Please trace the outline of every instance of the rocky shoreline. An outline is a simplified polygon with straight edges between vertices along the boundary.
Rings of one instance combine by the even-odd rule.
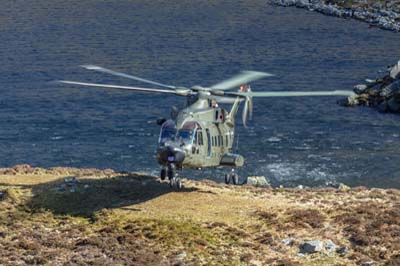
[[[299,8],[303,8],[321,13],[327,15],[346,18],[352,18],[369,23],[372,26],[376,26],[388,30],[400,32],[400,2],[387,0],[383,1],[375,1],[355,0],[351,1],[333,0],[269,0],[270,5],[271,4],[282,6],[294,6]]]
[[[388,68],[388,73],[384,76],[380,78],[376,79],[366,79],[366,84],[360,84],[355,86],[354,89],[355,95],[351,96],[344,100],[337,102],[344,106],[368,106],[377,108],[379,111],[384,112],[400,113],[400,59],[396,64]]]

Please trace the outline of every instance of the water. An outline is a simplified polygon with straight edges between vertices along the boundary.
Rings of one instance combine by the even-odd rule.
[[[170,84],[188,86],[199,84],[205,86],[213,84],[242,70],[256,70],[273,72],[277,76],[253,83],[253,90],[324,90],[349,89],[364,79],[378,77],[377,71],[398,60],[400,56],[400,35],[373,28],[364,23],[324,16],[303,10],[270,6],[263,1],[145,1],[137,0],[35,1],[2,1],[0,14],[0,166],[7,167],[24,163],[42,167],[60,166],[91,167],[157,173],[158,169],[155,159],[155,151],[159,128],[154,122],[157,118],[170,111],[170,106],[182,104],[183,99],[178,97],[53,85],[47,81],[63,79],[130,85],[144,85],[132,81],[94,73],[78,67],[83,64],[95,64]],[[379,113],[369,108],[344,108],[337,105],[336,98],[317,98],[275,99],[255,99],[254,119],[247,130],[238,122],[239,145],[237,151],[246,157],[246,167],[241,171],[243,175],[264,175],[274,184],[294,185],[298,184],[319,185],[329,182],[344,182],[351,185],[400,188],[400,116]],[[217,178],[223,170],[208,170],[200,174],[187,172],[190,176]]]

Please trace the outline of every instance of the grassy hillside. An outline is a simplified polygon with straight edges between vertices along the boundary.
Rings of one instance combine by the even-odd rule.
[[[185,188],[179,191],[169,188],[168,184],[159,182],[155,177],[129,173],[117,173],[111,170],[61,168],[45,169],[18,166],[10,169],[0,169],[0,264],[10,265],[33,264],[70,265],[358,265],[372,261],[380,265],[400,265],[400,191],[375,189],[355,188],[345,191],[334,189],[270,189],[241,186],[234,187],[209,181],[184,181]],[[308,240],[325,240],[331,239],[339,247],[348,247],[348,253],[322,252],[302,256],[298,255],[300,242]],[[295,238],[290,246],[281,241],[289,237]]]

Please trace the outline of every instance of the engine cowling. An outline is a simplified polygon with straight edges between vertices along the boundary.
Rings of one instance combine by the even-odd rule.
[[[226,166],[230,166],[239,167],[243,166],[244,162],[244,157],[238,154],[228,153],[222,156],[220,163],[220,165]]]

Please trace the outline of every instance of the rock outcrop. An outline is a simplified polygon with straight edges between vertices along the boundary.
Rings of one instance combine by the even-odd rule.
[[[389,112],[400,113],[400,60],[398,63],[388,69],[388,73],[381,78],[375,79],[374,80],[368,79],[366,80],[366,84],[360,84],[355,86],[354,89],[355,95],[348,98],[344,100],[339,101],[338,103],[345,106],[352,106],[361,105],[374,107],[378,108],[381,112]]]
[[[371,3],[361,0],[346,1],[332,0],[269,0],[270,3],[282,6],[293,6],[307,9],[311,11],[315,11],[327,15],[346,18],[352,18],[367,22],[372,26],[376,26],[385,29],[395,31],[400,31],[400,5],[399,1],[388,0]]]

